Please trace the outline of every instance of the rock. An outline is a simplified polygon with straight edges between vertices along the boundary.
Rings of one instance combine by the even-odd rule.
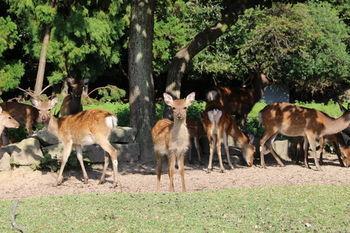
[[[46,145],[51,145],[58,144],[59,142],[58,138],[49,132],[48,133],[47,129],[42,129],[33,134],[33,136],[39,139],[41,143],[41,144]]]
[[[276,152],[283,160],[287,161],[291,161],[291,160],[288,154],[289,148],[289,144],[288,140],[275,140],[274,143],[273,147]]]
[[[138,157],[140,153],[139,145],[137,143],[123,144],[119,144],[113,143],[112,145],[120,151],[120,154],[118,158],[118,161],[125,162],[133,162],[138,160]],[[90,145],[92,146],[88,146],[84,147],[84,152],[83,150],[84,157],[86,157],[93,163],[103,163],[104,161],[104,153],[103,149],[99,146],[95,145]]]
[[[27,138],[18,143],[8,145],[0,149],[0,154],[4,151],[11,155],[11,164],[26,166],[38,166],[43,156],[40,145],[39,140],[38,140],[34,138]]]
[[[10,165],[11,158],[10,154],[4,151],[1,153],[0,154],[0,171],[7,171],[11,170],[11,163]]]
[[[50,155],[52,159],[56,159],[61,160],[61,158],[63,150],[63,145],[64,144],[60,143],[59,144],[47,146],[47,147],[42,148],[42,152],[43,150],[44,154],[48,154]]]
[[[114,143],[133,143],[135,140],[137,130],[135,128],[127,127],[117,127],[112,130],[111,138],[110,136],[110,141]]]

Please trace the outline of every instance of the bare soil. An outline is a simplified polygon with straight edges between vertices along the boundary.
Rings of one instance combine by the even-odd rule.
[[[88,184],[83,184],[80,168],[66,171],[64,175],[65,179],[62,185],[57,187],[54,185],[57,177],[57,173],[41,171],[33,171],[29,168],[23,167],[6,172],[0,172],[0,199],[15,199],[36,196],[61,195],[68,194],[120,192],[154,192],[156,185],[156,178],[154,164],[125,164],[121,164],[119,169],[120,175],[121,187],[112,188],[112,171],[108,170],[107,183],[100,185],[98,183],[102,168],[100,165],[91,167],[88,172],[90,180]],[[207,174],[206,167],[198,164],[186,166],[185,177],[188,191],[214,190],[226,188],[286,185],[321,184],[350,185],[350,168],[341,167],[335,156],[328,154],[321,171],[316,171],[311,160],[311,169],[307,169],[302,165],[297,165],[291,162],[286,162],[286,167],[279,167],[272,161],[267,160],[267,169],[260,168],[259,166],[254,166],[250,168],[243,166],[238,166],[231,170],[227,170],[221,174],[218,168],[218,162],[214,163],[214,170]],[[162,182],[162,191],[166,192],[168,189],[169,181],[165,164],[163,171]],[[180,192],[181,188],[180,178],[178,173],[175,174],[175,190]]]

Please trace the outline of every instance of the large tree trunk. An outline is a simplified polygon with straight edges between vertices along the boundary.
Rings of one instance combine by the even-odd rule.
[[[47,49],[49,44],[51,31],[51,27],[50,25],[46,25],[45,28],[45,33],[43,39],[40,55],[38,69],[37,73],[35,86],[34,90],[37,95],[42,91],[44,79],[45,69],[46,63],[46,59]],[[56,4],[56,0],[52,0],[51,3],[51,7],[53,7],[54,8]]]
[[[129,71],[129,84],[130,88],[129,92],[130,114],[130,124],[137,129],[137,134],[136,139],[140,146],[141,158],[142,161],[152,161],[154,157],[153,143],[151,134],[151,130],[155,120],[155,113],[153,100],[154,98],[154,86],[152,74],[152,43],[153,39],[154,11],[154,0],[133,0],[132,2],[129,47],[128,69]]]

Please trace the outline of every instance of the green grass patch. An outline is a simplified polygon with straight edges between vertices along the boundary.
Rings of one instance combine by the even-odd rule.
[[[17,222],[25,227],[28,232],[182,232],[350,232],[350,186],[290,186],[282,187],[244,188],[190,193],[168,193],[158,194],[152,193],[132,194],[128,193],[92,194],[24,199],[19,203]],[[11,201],[2,200],[0,204],[0,232],[11,232],[9,211],[11,206]]]

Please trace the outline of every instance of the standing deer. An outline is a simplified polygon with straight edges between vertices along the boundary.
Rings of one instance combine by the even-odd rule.
[[[19,127],[19,123],[8,113],[5,111],[0,107],[0,135],[1,135],[4,129],[7,128],[17,128]]]
[[[74,78],[67,78],[66,81],[67,81],[68,89],[68,94],[63,100],[62,105],[60,109],[60,112],[61,116],[72,115],[70,114],[75,114],[82,111],[83,109],[81,102],[81,98],[83,91],[86,86],[88,82],[88,79],[78,80]]]
[[[304,139],[303,148],[307,153],[310,144],[317,170],[321,170],[316,154],[316,141],[321,139],[321,137],[338,133],[348,127],[350,123],[350,112],[346,111],[341,117],[335,119],[319,111],[298,106],[288,103],[275,103],[265,107],[260,113],[260,122],[265,129],[265,131],[260,141],[260,148],[261,166],[266,168],[264,157],[264,153],[267,146],[274,157],[280,166],[285,166],[273,148],[272,144],[278,134],[293,137],[302,136]],[[304,161],[306,167],[309,167],[306,155]]]
[[[201,163],[202,162],[201,155],[201,149],[200,145],[199,140],[201,136],[204,136],[204,134],[201,123],[197,121],[188,119],[187,118],[186,123],[190,137],[190,140],[193,139],[194,148],[196,152],[198,161]],[[189,155],[189,161],[192,162],[192,151],[193,147],[191,143],[190,142]]]
[[[76,149],[77,157],[82,169],[84,179],[84,183],[88,183],[88,176],[84,166],[82,152],[82,147],[86,145],[98,144],[104,150],[108,153],[111,158],[113,166],[113,180],[114,178],[113,187],[117,186],[118,164],[118,155],[117,150],[113,147],[109,141],[109,137],[113,128],[117,125],[117,117],[109,112],[101,110],[87,110],[76,114],[63,117],[58,119],[53,116],[52,115],[48,125],[48,131],[57,136],[64,148],[62,156],[62,162],[57,180],[57,185],[61,184],[63,180],[63,171],[73,147]],[[105,153],[103,172],[99,183],[105,182],[105,176],[109,161],[109,157]]]
[[[168,161],[168,172],[170,181],[169,190],[174,192],[174,179],[175,163],[177,161],[182,183],[182,191],[185,192],[186,190],[184,175],[184,156],[190,145],[190,138],[188,130],[186,126],[186,121],[187,109],[195,99],[195,93],[191,92],[185,99],[174,100],[169,94],[165,93],[163,94],[165,103],[173,109],[174,121],[170,121],[169,119],[162,119],[158,121],[152,129],[152,136],[153,140],[157,166],[156,168],[157,178],[157,191],[160,191],[160,182],[162,170],[162,160],[165,155]]]
[[[260,73],[254,72],[251,76],[251,88],[243,87],[238,88],[236,87],[218,87],[214,90],[210,91],[207,95],[207,99],[208,103],[213,103],[220,106],[227,112],[235,116],[236,120],[241,125],[245,125],[247,117],[249,113],[255,104],[261,99],[263,95],[263,91],[266,86],[270,84],[270,81],[266,75]]]
[[[213,155],[216,147],[219,160],[221,173],[225,170],[222,162],[221,149],[221,144],[224,143],[224,146],[227,157],[227,160],[231,169],[233,168],[230,158],[228,144],[228,136],[230,136],[234,139],[241,145],[243,157],[247,163],[248,166],[252,166],[255,152],[255,148],[250,142],[249,138],[240,130],[235,122],[229,114],[222,109],[215,107],[207,106],[206,110],[202,114],[202,119],[203,125],[208,137],[210,148],[210,154],[208,166],[208,172],[213,169],[212,165]]]

